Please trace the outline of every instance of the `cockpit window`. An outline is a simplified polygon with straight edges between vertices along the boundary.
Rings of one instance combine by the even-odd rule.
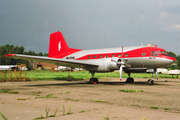
[[[167,52],[165,51],[161,51],[161,54],[167,54]]]

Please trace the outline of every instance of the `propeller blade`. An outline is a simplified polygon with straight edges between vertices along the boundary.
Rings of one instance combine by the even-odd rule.
[[[158,81],[158,71],[156,69],[156,77]]]
[[[120,82],[122,79],[122,64],[120,67]]]

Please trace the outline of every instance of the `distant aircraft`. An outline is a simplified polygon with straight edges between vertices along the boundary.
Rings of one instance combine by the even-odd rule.
[[[131,72],[132,73],[136,73],[151,72],[152,74],[152,79],[149,79],[147,83],[149,84],[153,84],[154,78],[154,73],[157,73],[155,68],[159,68],[163,67],[168,66],[174,63],[175,59],[175,58],[167,54],[167,53],[164,49],[160,48],[156,47],[158,46],[153,47],[149,45],[147,46],[142,46],[136,47],[138,46],[131,47],[113,48],[99,49],[83,50],[79,49],[69,48],[61,32],[57,31],[59,32],[52,33],[50,36],[49,51],[49,57],[33,56],[28,55],[12,54],[8,54],[3,57],[7,57],[21,59],[32,60],[50,62],[56,64],[72,67],[84,68],[90,72],[92,76],[92,78],[90,78],[89,83],[98,82],[98,78],[94,78],[95,73],[98,72],[111,72],[115,70],[119,70],[120,72],[120,80],[122,80],[122,73],[123,69],[129,76],[126,80],[127,83],[133,83],[134,79],[130,77]]]
[[[177,79],[179,74],[180,76],[180,70],[170,70],[168,71],[167,69],[163,68],[159,68],[157,69],[158,73],[160,73],[170,75],[172,75],[173,78],[173,75],[177,75]]]
[[[15,65],[1,65],[0,68],[0,70],[11,70],[12,67],[15,67]]]

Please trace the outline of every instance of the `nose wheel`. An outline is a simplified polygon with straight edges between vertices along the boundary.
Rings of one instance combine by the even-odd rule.
[[[147,82],[148,85],[153,85],[154,84],[154,80],[153,79],[149,79]]]

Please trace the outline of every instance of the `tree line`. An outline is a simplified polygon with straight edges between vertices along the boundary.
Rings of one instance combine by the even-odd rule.
[[[35,52],[30,50],[31,51],[25,51],[25,48],[22,46],[18,47],[20,46],[16,46],[7,44],[5,45],[0,46],[0,65],[11,65],[22,64],[26,64],[27,68],[29,68],[29,64],[28,62],[30,61],[20,59],[6,58],[3,57],[4,55],[13,53],[14,54],[21,54],[26,55],[41,56],[48,56],[48,53],[44,53],[44,55],[42,52],[36,53]]]
[[[18,59],[8,58],[4,58],[3,56],[7,54],[12,54],[10,53],[19,54],[29,55],[38,56],[48,56],[48,53],[41,53],[43,52],[35,53],[36,52],[29,50],[31,51],[25,51],[25,48],[22,46],[18,47],[20,46],[16,46],[7,44],[5,45],[0,46],[0,65],[10,65],[23,64],[21,63],[26,64],[26,65],[29,69],[29,64],[27,60]],[[168,70],[173,69],[179,69],[180,67],[180,55],[176,55],[176,54],[170,51],[169,53],[168,51],[168,54],[176,58],[176,62],[175,60],[176,65],[173,65],[166,67]]]

